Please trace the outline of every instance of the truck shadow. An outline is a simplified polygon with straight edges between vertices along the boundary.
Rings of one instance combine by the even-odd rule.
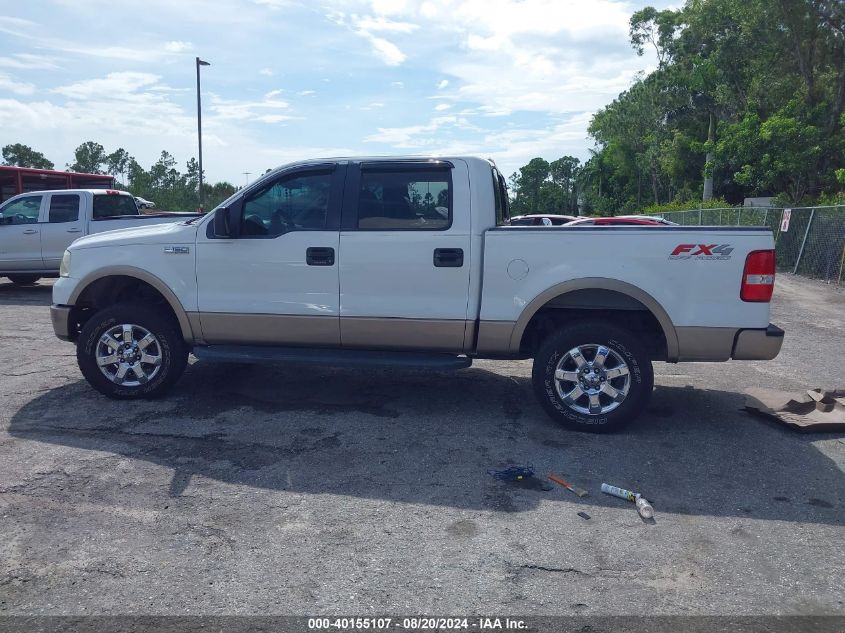
[[[5,278],[0,277],[0,305],[38,305],[47,306],[51,305],[52,289],[52,280],[47,280],[43,279],[33,285],[21,286],[12,283]]]
[[[151,495],[180,496],[197,476],[233,484],[312,494],[327,494],[505,512],[528,511],[543,501],[563,501],[584,506],[623,506],[625,502],[599,494],[602,481],[643,491],[659,513],[737,517],[845,525],[845,475],[813,442],[833,436],[804,436],[755,419],[740,411],[743,396],[729,392],[663,386],[656,388],[649,411],[626,432],[603,436],[565,431],[545,416],[533,399],[529,378],[502,375],[479,366],[455,373],[248,366],[206,365],[195,363],[167,399],[120,403],[103,398],[81,380],[49,391],[25,404],[12,418],[9,433],[20,438],[119,455],[162,465],[174,471],[167,490],[155,483]],[[581,500],[562,488],[544,491],[513,487],[494,479],[486,472],[513,464],[532,464],[542,477],[552,470],[591,492]],[[64,499],[105,493],[110,480],[90,475],[62,480]]]

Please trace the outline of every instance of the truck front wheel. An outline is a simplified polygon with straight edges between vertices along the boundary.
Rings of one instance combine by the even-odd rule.
[[[556,331],[542,342],[534,358],[532,378],[536,396],[549,415],[570,429],[591,432],[611,432],[619,429],[637,417],[647,405],[653,386],[653,372],[649,356],[636,338],[625,330],[607,322],[579,322]]]
[[[83,326],[77,345],[77,361],[82,373],[91,386],[108,397],[118,399],[149,398],[162,395],[179,379],[187,364],[188,351],[177,325],[165,314],[145,305],[135,304],[118,304],[96,313]]]

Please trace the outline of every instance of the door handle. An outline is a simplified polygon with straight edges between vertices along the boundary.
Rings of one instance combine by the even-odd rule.
[[[81,229],[79,228],[74,228],[66,230],[69,233],[77,233],[81,232]]]
[[[334,248],[328,247],[309,247],[306,251],[306,264],[312,266],[333,266],[335,262],[335,253]]]
[[[23,234],[28,235],[35,234],[39,232],[35,229],[28,229],[24,231],[23,230]]]
[[[434,250],[433,261],[435,267],[463,267],[464,254],[463,249],[459,248],[438,248]]]

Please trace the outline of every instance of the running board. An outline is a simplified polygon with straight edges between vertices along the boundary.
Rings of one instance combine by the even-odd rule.
[[[340,350],[334,349],[236,345],[211,345],[209,346],[195,346],[191,352],[201,361],[243,363],[282,363],[323,365],[347,367],[394,367],[441,370],[466,368],[471,366],[472,360],[468,357],[449,354],[360,350]]]

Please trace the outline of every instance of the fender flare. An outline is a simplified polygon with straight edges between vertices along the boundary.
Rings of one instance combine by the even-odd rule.
[[[679,349],[677,333],[674,326],[665,309],[653,296],[632,284],[611,278],[591,277],[571,280],[557,284],[547,289],[538,295],[523,309],[518,318],[511,333],[510,350],[519,350],[523,335],[530,321],[537,312],[552,299],[574,291],[586,289],[597,289],[618,292],[638,301],[646,307],[658,321],[666,340],[667,350],[667,359],[671,362],[677,361],[679,354]]]
[[[194,335],[188,315],[175,293],[161,279],[142,269],[131,266],[121,265],[115,265],[101,268],[83,277],[74,289],[68,300],[68,305],[75,305],[82,293],[95,282],[105,278],[119,276],[135,278],[150,285],[162,295],[173,311],[176,317],[185,342],[191,344],[194,340]]]

